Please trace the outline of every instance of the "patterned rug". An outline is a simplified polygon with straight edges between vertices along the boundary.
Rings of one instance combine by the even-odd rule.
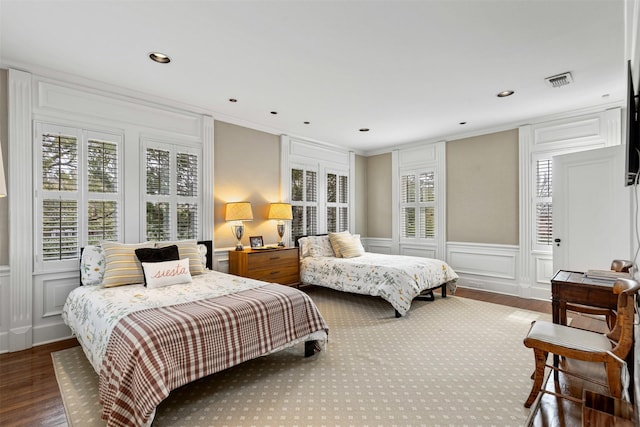
[[[530,412],[522,406],[533,384],[530,378],[534,365],[532,352],[522,344],[532,320],[551,317],[545,314],[453,296],[442,299],[438,293],[434,302],[415,300],[407,316],[396,320],[392,307],[382,299],[348,294],[321,288],[305,289],[313,298],[330,327],[328,350],[304,359],[302,345],[248,362],[177,389],[158,407],[154,426],[198,427],[218,426],[523,426]],[[79,427],[103,426],[97,392],[98,378],[78,346],[51,354],[70,426]]]

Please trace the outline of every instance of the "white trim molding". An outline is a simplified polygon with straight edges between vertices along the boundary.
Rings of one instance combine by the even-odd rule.
[[[519,247],[515,245],[483,244],[459,242],[448,242],[446,261],[460,277],[458,284],[463,287],[479,289],[511,295],[519,296],[518,263]]]

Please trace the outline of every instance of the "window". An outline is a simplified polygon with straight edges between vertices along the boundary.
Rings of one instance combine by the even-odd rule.
[[[148,143],[145,152],[146,183],[145,198],[145,205],[146,239],[156,241],[161,240],[194,239],[198,238],[199,196],[199,151],[184,146],[158,143]]]
[[[294,238],[298,236],[318,234],[318,200],[317,171],[304,168],[298,168],[296,167],[291,169],[291,201],[293,217],[291,228],[292,235]]]
[[[103,240],[119,240],[121,196],[119,179],[120,173],[119,153],[122,139],[120,135],[114,135],[73,128],[37,123],[37,147],[38,152],[36,168],[40,176],[36,183],[36,208],[39,212],[34,223],[36,228],[36,238],[39,242],[37,252],[37,270],[67,266],[66,261],[78,259],[80,247],[89,244],[97,244]]]
[[[348,176],[344,174],[329,172],[326,176],[327,200],[327,232],[338,232],[348,230],[349,226],[348,222],[349,218],[348,211],[349,207],[348,190]]]
[[[436,235],[435,171],[427,171],[413,170],[402,172],[400,182],[400,234],[401,238],[420,239],[435,239]]]
[[[535,238],[534,245],[539,248],[550,250],[552,243],[552,175],[552,160],[549,158],[535,159],[535,189],[534,193],[535,201],[535,229],[534,236]]]

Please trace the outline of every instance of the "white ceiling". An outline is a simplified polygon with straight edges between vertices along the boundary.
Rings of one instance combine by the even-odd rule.
[[[455,136],[529,122],[533,118],[584,108],[624,104],[626,85],[624,0],[553,0],[339,1],[60,1],[0,0],[0,64],[28,70],[41,69],[70,74],[173,100],[211,114],[217,119],[260,129],[340,145],[365,153],[408,142]],[[561,88],[549,88],[543,78],[570,71],[575,83]],[[169,54],[173,61],[165,66],[151,62],[147,56],[152,50]],[[497,98],[497,92],[507,89],[516,91],[510,98]]]

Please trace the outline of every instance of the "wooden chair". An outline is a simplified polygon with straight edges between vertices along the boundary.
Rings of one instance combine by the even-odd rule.
[[[633,345],[634,297],[640,288],[640,283],[632,279],[617,279],[613,286],[613,292],[618,295],[617,314],[617,320],[613,329],[608,334],[603,334],[552,323],[547,321],[534,321],[524,341],[525,346],[533,349],[535,361],[534,383],[530,394],[524,406],[528,408],[532,405],[539,393],[548,393],[579,402],[581,399],[544,390],[542,386],[546,367],[559,371],[593,382],[598,381],[563,370],[547,363],[548,354],[550,353],[567,358],[591,362],[599,362],[604,363],[607,375],[607,384],[600,384],[608,387],[611,395],[618,398],[622,396],[622,384],[621,377],[627,356]]]
[[[614,328],[616,321],[616,312],[610,309],[593,307],[577,304],[567,304],[566,309],[571,311],[588,314],[604,316],[609,330]],[[629,273],[634,264],[630,261],[626,260],[613,260],[609,269],[615,272],[622,272]]]

